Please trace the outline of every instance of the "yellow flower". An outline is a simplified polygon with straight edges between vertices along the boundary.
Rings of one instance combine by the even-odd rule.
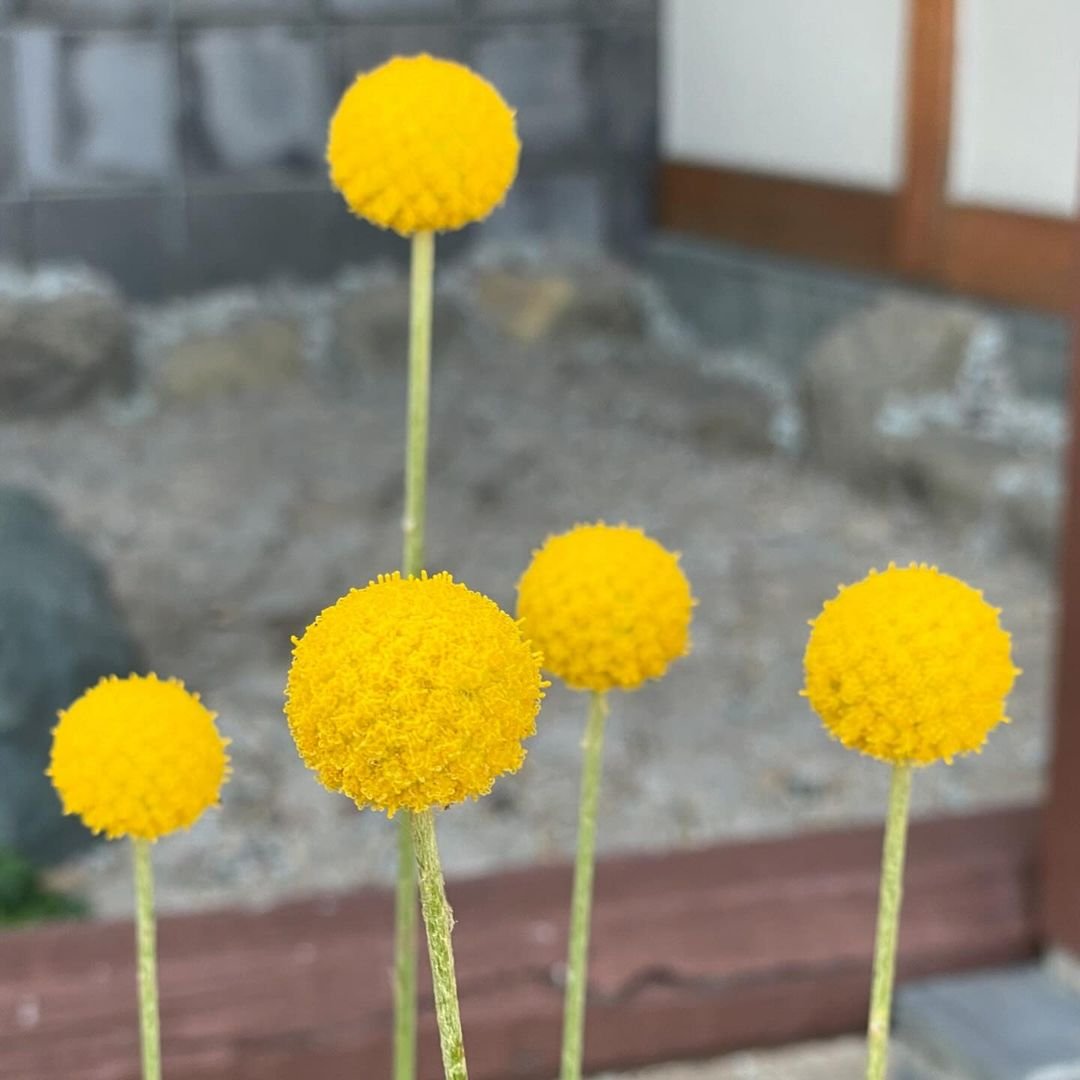
[[[543,695],[540,660],[523,637],[519,626],[490,599],[455,582],[448,573],[404,579],[395,573],[349,593],[321,613],[300,639],[296,639],[286,692],[286,715],[301,757],[328,789],[348,794],[359,806],[395,812],[400,809],[420,811],[486,795],[499,775],[517,770],[526,756],[521,741],[535,733],[535,720]]]
[[[687,653],[693,600],[688,582],[679,565],[679,558],[639,530],[625,525],[611,526],[601,523],[577,526],[567,533],[549,538],[533,558],[518,585],[518,613],[528,634],[544,654],[546,668],[573,688],[605,691],[614,688],[633,689],[664,674],[671,662]]]
[[[379,226],[407,236],[417,232],[454,230],[488,216],[504,199],[516,175],[520,150],[513,112],[491,84],[462,64],[425,55],[395,58],[356,79],[343,96],[330,123],[327,157],[332,181],[354,213]]]
[[[1009,634],[999,625],[999,610],[989,605],[974,588],[927,565],[891,566],[839,591],[813,622],[804,662],[806,687],[803,692],[831,734],[845,746],[894,764],[925,764],[981,749],[992,728],[1007,721],[1004,702],[1019,672],[1011,660]]]
[[[123,836],[151,840],[194,823],[206,808],[218,804],[221,788],[229,773],[227,744],[215,728],[215,716],[177,680],[161,680],[153,675],[104,678],[61,713],[54,731],[49,774],[67,814],[77,814],[90,829],[112,838]]]

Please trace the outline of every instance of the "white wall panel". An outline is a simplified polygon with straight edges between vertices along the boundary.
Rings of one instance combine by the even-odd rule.
[[[907,0],[662,0],[661,144],[665,158],[749,169],[888,190],[897,188],[902,170],[904,75],[907,34]],[[1029,0],[1004,0],[1025,8]]]
[[[1071,214],[1077,210],[1077,164],[1080,153],[1080,0],[959,0],[949,187],[950,200],[1054,214]]]

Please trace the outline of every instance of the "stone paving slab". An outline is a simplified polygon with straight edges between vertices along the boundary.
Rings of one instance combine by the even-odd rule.
[[[1031,967],[936,978],[902,988],[897,998],[896,1032],[927,1063],[927,1070],[912,1069],[912,1080],[941,1076],[961,1077],[965,1080],[1077,1080],[1080,1076],[1080,995],[1044,968]]]
[[[852,1037],[768,1050],[748,1051],[722,1057],[711,1062],[661,1066],[629,1074],[609,1074],[596,1080],[862,1080],[865,1054],[862,1037]]]

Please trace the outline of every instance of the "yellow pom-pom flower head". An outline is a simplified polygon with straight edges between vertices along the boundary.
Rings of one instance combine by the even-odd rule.
[[[637,688],[647,680],[662,676],[673,661],[689,651],[689,630],[694,602],[688,580],[681,569],[678,556],[640,530],[626,525],[612,526],[601,523],[578,525],[569,532],[549,538],[535,554],[518,585],[518,614],[527,633],[544,655],[545,667],[572,688],[599,691]]]
[[[813,622],[805,657],[805,696],[832,736],[845,746],[892,764],[921,765],[980,750],[993,727],[1008,722],[1004,704],[1019,671],[1012,662],[1010,635],[999,625],[999,612],[969,585],[930,566],[913,564],[903,569],[894,565],[838,592]]]
[[[324,611],[295,643],[286,692],[286,715],[301,758],[328,789],[346,794],[362,808],[421,811],[486,795],[499,775],[516,771],[525,759],[523,740],[532,735],[543,692],[539,658],[522,635],[520,626],[488,598],[441,574],[404,579],[395,573],[352,591]]]
[[[54,730],[50,764],[47,771],[61,799],[65,813],[78,815],[90,829],[111,838],[124,836],[150,841],[193,824],[206,809],[219,803],[221,787],[229,775],[228,742],[219,735],[213,714],[177,680],[162,680],[153,675],[105,678],[62,712]]]
[[[355,214],[375,224],[407,236],[418,232],[455,230],[488,216],[504,199],[516,175],[520,150],[513,112],[491,84],[460,63],[424,55],[394,58],[371,72],[359,75],[343,96],[330,123],[327,157],[332,181]]]

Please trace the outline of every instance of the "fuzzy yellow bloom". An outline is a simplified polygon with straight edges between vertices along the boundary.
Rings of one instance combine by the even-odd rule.
[[[151,676],[106,677],[61,713],[54,731],[50,764],[47,771],[61,799],[65,813],[78,815],[89,828],[110,838],[125,836],[152,841],[172,831],[190,826],[209,807],[218,804],[221,788],[229,773],[227,741],[218,734],[213,714],[177,680],[164,680]]]
[[[356,79],[343,96],[330,123],[327,157],[332,181],[354,213],[377,225],[407,236],[418,232],[455,230],[488,216],[504,199],[516,176],[520,150],[513,112],[491,84],[462,64],[425,55],[395,58]]]
[[[396,572],[349,593],[319,615],[295,643],[284,708],[301,757],[328,789],[348,794],[358,805],[395,813],[399,809],[421,811],[485,795],[499,775],[517,770],[526,756],[522,741],[533,734],[543,691],[539,656],[531,650],[518,625],[491,600],[455,582],[448,573],[404,579]]]
[[[614,688],[635,689],[648,679],[662,676],[672,661],[687,654],[693,601],[690,586],[679,565],[679,557],[636,528],[601,523],[577,526],[566,534],[550,537],[534,556],[518,585],[518,612],[526,632],[543,653],[545,667],[575,689],[606,691]]]
[[[1020,670],[1011,661],[1010,636],[999,624],[999,612],[969,585],[930,566],[913,564],[903,569],[894,565],[838,592],[813,622],[805,658],[805,695],[831,734],[845,746],[893,764],[925,764],[981,749],[991,729],[1008,721],[1004,703]]]

